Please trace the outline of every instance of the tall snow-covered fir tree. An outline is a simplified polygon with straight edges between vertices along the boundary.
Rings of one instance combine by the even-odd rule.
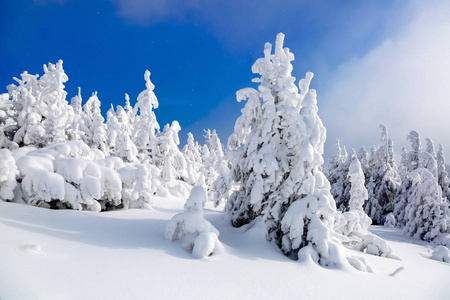
[[[330,192],[330,185],[321,170],[323,162],[322,153],[326,136],[325,129],[317,113],[316,91],[308,89],[313,76],[310,72],[299,83],[301,94],[295,84],[295,78],[291,75],[294,56],[287,48],[283,48],[284,36],[281,32],[277,36],[274,55],[271,43],[265,43],[264,58],[257,59],[251,70],[261,76],[253,82],[260,82],[258,89],[248,88],[237,91],[237,101],[248,100],[242,111],[242,115],[237,119],[234,132],[229,139],[228,144],[231,149],[237,149],[237,156],[233,174],[240,188],[232,194],[226,206],[231,218],[233,226],[239,227],[258,218],[265,219],[268,227],[267,239],[274,241],[287,256],[297,260],[299,251],[303,249],[314,257],[315,261],[323,265],[337,264],[336,257],[330,254],[337,248],[331,238],[336,210],[335,204]]]
[[[32,75],[25,71],[21,75],[21,79],[14,78],[19,85],[12,84],[7,87],[9,96],[12,102],[17,115],[17,124],[8,135],[13,135],[13,141],[19,145],[34,145],[40,147],[56,142],[63,142],[68,140],[71,131],[70,116],[73,115],[73,111],[65,99],[67,94],[64,89],[64,84],[68,79],[62,67],[62,59],[55,64],[44,65],[44,70],[45,74],[38,80],[39,75]]]
[[[374,224],[383,224],[385,220],[386,215],[393,211],[393,205],[398,186],[400,185],[400,178],[397,172],[397,168],[395,162],[392,139],[388,138],[387,127],[381,124],[380,126],[382,132],[381,137],[380,144],[371,160],[375,162],[372,168],[371,176],[367,187],[369,195],[369,199],[366,204],[365,211],[372,220]]]
[[[330,160],[325,171],[326,176],[330,183],[331,189],[330,191],[336,203],[336,206],[339,210],[344,211],[348,210],[348,205],[350,197],[349,190],[350,192],[350,183],[349,179],[347,175],[349,168],[351,160],[351,156],[348,155],[345,147],[340,147],[340,142],[338,139],[336,146],[336,153],[334,157]]]
[[[139,158],[141,162],[152,162],[156,151],[156,135],[160,128],[153,110],[154,109],[158,108],[159,104],[156,96],[153,91],[155,87],[150,78],[150,71],[146,70],[144,76],[146,83],[146,89],[144,90],[138,95],[137,102],[134,108],[134,112],[139,114],[137,120],[134,121],[134,125],[133,140],[139,152]],[[128,104],[124,111],[129,111]]]
[[[97,95],[95,91],[82,108],[87,118],[86,122],[89,130],[89,134],[85,135],[86,139],[86,143],[93,148],[99,150],[106,155],[109,153],[107,142],[107,127],[104,121],[105,120],[101,113],[101,103]]]
[[[438,182],[442,190],[442,195],[445,199],[450,200],[450,181],[448,176],[448,172],[446,170],[445,156],[444,155],[443,147],[440,143],[436,157],[437,161]]]

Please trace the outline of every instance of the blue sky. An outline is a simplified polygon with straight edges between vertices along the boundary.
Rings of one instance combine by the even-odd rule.
[[[6,86],[13,82],[12,78],[25,70],[35,74],[43,74],[42,64],[62,59],[69,79],[66,85],[68,100],[76,94],[80,85],[84,102],[97,90],[105,113],[110,105],[124,105],[124,93],[128,93],[133,104],[139,92],[145,88],[144,71],[149,68],[160,106],[155,112],[160,126],[177,119],[182,127],[180,137],[183,144],[189,130],[202,142],[203,128],[216,128],[225,144],[243,105],[235,101],[235,92],[240,88],[252,86],[251,64],[262,55],[264,42],[273,42],[278,31],[286,34],[285,44],[296,56],[293,75],[300,79],[308,70],[315,73],[312,85],[318,92],[320,114],[328,130],[327,152],[332,155],[335,138],[341,138],[348,147],[370,146],[378,141],[380,122],[384,122],[401,145],[410,129],[417,129],[446,146],[444,126],[450,126],[445,110],[450,112],[450,91],[441,84],[450,79],[450,64],[443,53],[450,53],[450,43],[447,37],[432,35],[441,28],[441,34],[450,33],[448,17],[450,6],[444,1],[380,1],[286,0],[270,1],[230,0],[226,1],[212,0],[102,0],[3,0],[0,5],[0,92],[6,92]],[[445,102],[441,115],[430,114],[419,118],[406,117],[424,110],[408,112],[410,108],[420,106],[412,103],[422,103],[425,96],[436,100],[435,107]],[[424,87],[417,86],[423,77],[428,78],[427,86],[430,90],[421,97]],[[385,113],[398,101],[397,107],[390,116]],[[426,47],[416,40],[427,36]],[[409,98],[406,104],[400,101],[403,94]],[[430,61],[425,64],[417,64],[425,57]]]

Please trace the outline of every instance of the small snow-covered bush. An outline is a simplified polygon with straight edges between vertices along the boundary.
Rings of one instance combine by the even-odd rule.
[[[214,226],[203,217],[203,205],[206,201],[206,196],[203,188],[197,186],[192,189],[190,197],[187,200],[185,206],[185,212],[175,215],[169,222],[166,228],[165,235],[166,238],[171,241],[180,241],[183,247],[192,253],[195,258],[202,258],[212,255],[215,251],[221,247],[220,241],[218,240],[219,232]]]
[[[12,200],[14,197],[14,190],[17,184],[16,177],[19,173],[17,168],[16,163],[9,150],[5,149],[0,149],[0,200]]]

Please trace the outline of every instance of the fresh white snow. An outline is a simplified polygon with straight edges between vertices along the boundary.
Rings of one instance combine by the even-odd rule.
[[[197,259],[175,242],[171,242],[164,237],[165,229],[169,221],[174,215],[183,212],[186,199],[155,197],[151,210],[133,209],[112,211],[99,213],[68,210],[52,210],[0,201],[0,296],[2,300],[21,299],[300,299],[450,299],[450,286],[447,282],[450,274],[450,264],[431,259],[434,246],[426,242],[406,236],[398,229],[373,225],[369,230],[387,241],[401,261],[370,255],[349,249],[349,254],[364,258],[372,268],[373,273],[360,272],[354,269],[328,269],[320,266],[311,261],[295,262],[283,255],[275,245],[265,240],[265,225],[260,223],[251,228],[247,226],[236,229],[231,227],[228,220],[224,220],[221,208],[214,208],[213,202],[207,202],[204,212],[207,220],[221,232],[219,238],[224,249],[204,259]]]

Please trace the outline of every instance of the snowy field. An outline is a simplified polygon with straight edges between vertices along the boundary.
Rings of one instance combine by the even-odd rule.
[[[51,210],[0,201],[0,300],[21,299],[450,299],[450,265],[430,259],[433,247],[424,241],[407,237],[398,229],[375,226],[370,227],[372,232],[387,240],[401,261],[354,252],[354,256],[363,256],[373,269],[373,273],[365,273],[352,269],[327,269],[312,262],[294,262],[284,256],[274,244],[265,241],[265,228],[259,226],[234,229],[224,218],[221,208],[214,209],[212,203],[208,202],[205,209],[205,216],[220,232],[220,240],[224,246],[222,250],[205,259],[195,259],[177,243],[168,241],[164,236],[166,225],[174,215],[183,211],[185,199],[167,198],[156,198],[151,210],[132,209],[98,213],[67,210]]]

